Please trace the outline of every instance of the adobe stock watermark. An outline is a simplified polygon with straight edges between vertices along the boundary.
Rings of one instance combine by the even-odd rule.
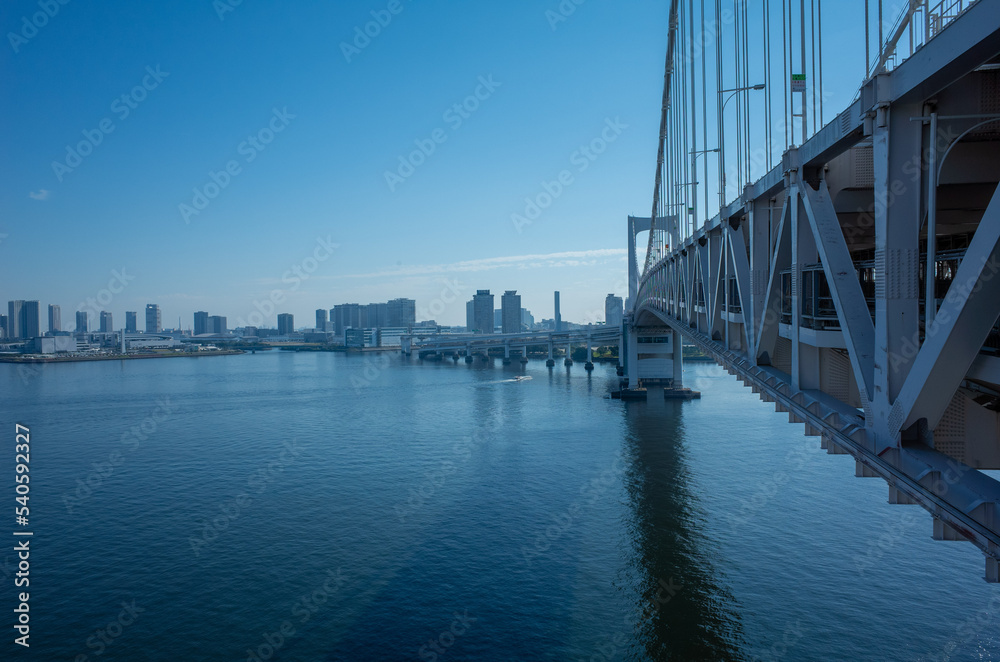
[[[947,662],[956,659],[955,653],[974,639],[982,636],[984,630],[988,630],[986,636],[991,640],[995,639],[996,625],[995,621],[1000,614],[1000,594],[994,594],[987,605],[975,614],[965,619],[956,629],[955,634],[944,646],[941,652],[918,658],[917,662]],[[977,654],[972,658],[979,658]]]
[[[441,291],[438,297],[434,299],[425,307],[418,307],[416,311],[419,319],[428,320],[435,319],[440,315],[447,310],[450,305],[456,302],[467,289],[466,285],[460,282],[456,279],[441,279],[445,286]]]
[[[199,557],[204,549],[212,543],[223,533],[229,529],[230,525],[241,517],[249,506],[254,502],[254,497],[244,490],[226,501],[218,504],[220,514],[200,518],[200,537],[189,536],[189,544],[195,556]],[[295,440],[282,442],[283,449],[277,459],[271,461],[260,467],[247,477],[246,484],[248,489],[259,495],[266,491],[271,483],[290,465],[295,463],[302,451]]]
[[[260,327],[276,313],[276,307],[285,301],[289,293],[297,291],[306,280],[339,248],[339,244],[332,242],[332,234],[325,237],[316,237],[316,244],[311,255],[307,255],[300,263],[292,266],[282,274],[281,281],[288,287],[271,290],[267,297],[253,302],[255,310],[248,315],[245,320],[242,316],[237,318],[237,327],[253,326]]]
[[[906,510],[901,516],[898,522],[890,527],[885,527],[877,539],[870,540],[864,558],[859,554],[855,556],[855,567],[859,574],[863,576],[867,570],[878,562],[894,547],[904,540],[908,530],[917,522],[917,514],[912,510]],[[947,469],[934,479],[930,487],[931,492],[938,497],[943,497],[950,491],[951,487],[959,483],[965,474],[974,469],[949,458],[947,462]]]
[[[351,376],[351,383],[356,395],[359,394],[363,389],[368,387],[377,380],[390,365],[390,360],[385,352],[378,352],[374,355],[378,358],[373,358],[371,353],[367,354],[364,361],[364,366],[360,375],[356,374]]]
[[[130,282],[134,280],[136,276],[127,274],[125,266],[120,271],[116,270],[111,270],[111,276],[106,287],[98,291],[96,297],[89,297],[84,301],[79,303],[77,307],[77,312],[88,312],[88,319],[92,314],[95,319],[100,317],[100,312],[106,309],[109,304],[113,301],[114,296],[123,292]]]
[[[111,134],[116,128],[115,122],[108,116],[99,121],[96,128],[82,130],[83,139],[74,145],[66,145],[66,157],[61,161],[53,161],[51,165],[58,182],[62,182],[64,177],[80,166],[85,158],[92,154],[97,147],[103,143],[105,136]],[[110,111],[116,115],[119,121],[125,121],[139,105],[147,98],[149,93],[156,89],[170,74],[161,70],[158,63],[155,68],[146,65],[146,75],[132,89],[116,98],[110,105]]]
[[[434,497],[438,490],[446,484],[449,478],[453,474],[473,456],[473,451],[481,449],[495,438],[495,433],[476,429],[471,437],[455,443],[452,447],[454,460],[448,459],[441,460],[435,469],[426,470],[423,475],[423,480],[418,487],[409,489],[407,501],[393,506],[398,520],[402,523],[409,517],[417,513]],[[494,414],[493,419],[500,418]],[[498,428],[488,428],[492,430]]]
[[[755,655],[751,658],[750,662],[776,662],[784,657],[805,635],[802,629],[800,622],[796,621],[795,623],[786,627],[782,635],[781,640],[775,643],[769,648]]]
[[[682,63],[688,63],[699,60],[705,53],[708,47],[713,45],[718,41],[722,26],[734,25],[736,16],[731,9],[723,8],[717,17],[704,21],[702,29],[698,31],[690,41],[685,44],[688,48],[680,47],[677,60]]]
[[[606,307],[591,309],[585,312],[582,318],[583,325],[606,323],[606,318],[607,312]],[[627,280],[620,278],[612,286],[600,291],[606,291],[611,293],[624,292],[623,301],[627,296],[629,285]],[[598,291],[597,289],[592,291]]]
[[[138,619],[140,614],[146,611],[146,608],[137,606],[136,599],[121,602],[122,607],[118,614],[104,626],[94,631],[86,641],[87,648],[93,650],[94,659],[104,654],[123,633],[127,627],[131,625]],[[87,654],[79,654],[74,658],[74,662],[89,662],[92,658]]]
[[[867,208],[859,206],[855,211],[857,218],[856,222],[844,228],[845,241],[850,245],[864,238],[874,225],[878,215],[885,214],[898,198],[908,193],[911,186],[918,185],[922,173],[926,171],[929,161],[930,145],[926,145],[920,153],[916,154],[903,164],[900,169],[906,178],[895,178],[887,187],[884,196],[875,195],[872,202]],[[939,126],[936,141],[936,148],[939,154],[944,153],[960,134],[950,126]]]
[[[567,21],[575,12],[578,7],[586,2],[586,0],[561,0],[555,8],[546,10],[544,15],[549,24],[552,31],[555,31],[560,23]]]
[[[398,156],[398,165],[394,171],[386,170],[383,174],[390,192],[395,192],[396,188],[403,183],[415,173],[416,169],[423,165],[431,155],[435,153],[437,147],[447,141],[449,134],[445,128],[438,127],[431,131],[428,137],[414,139],[415,149],[407,154]],[[478,77],[478,84],[472,93],[459,102],[454,103],[442,113],[442,121],[446,123],[452,132],[457,131],[480,107],[481,103],[489,99],[502,84],[493,79],[493,74]]]
[[[468,609],[461,613],[454,612],[451,624],[434,638],[428,639],[426,644],[420,647],[417,652],[420,659],[434,662],[438,661],[438,655],[444,655],[456,642],[458,638],[465,634],[477,619],[469,616]]]
[[[192,196],[190,204],[182,203],[178,205],[179,212],[186,225],[191,223],[191,216],[197,216],[209,206],[216,197],[231,184],[233,178],[242,173],[243,167],[239,160],[230,159],[219,171],[208,171],[209,181],[192,189]],[[243,163],[248,164],[254,161],[266,148],[290,123],[297,116],[288,112],[287,106],[280,109],[273,107],[271,118],[266,125],[238,144],[235,149],[238,154],[243,157]]]
[[[47,363],[42,362],[38,363],[22,363],[18,365],[18,374],[21,379],[23,385],[27,385],[36,377],[42,374]]]
[[[980,263],[983,267],[981,273],[977,276],[971,276],[964,282],[953,282],[949,288],[945,298],[946,302],[953,305],[963,305],[976,294],[1000,272],[1000,265],[995,254],[990,256],[989,260],[985,257],[980,257]],[[888,358],[891,370],[895,372],[899,371],[901,365],[909,365],[919,352],[921,347],[919,328],[911,337],[902,337],[900,352],[889,352]],[[942,331],[952,320],[952,316],[947,309],[943,308],[937,312],[930,327],[926,332],[924,342],[925,343]]]
[[[442,459],[438,464],[437,468],[425,471],[423,480],[418,487],[409,489],[407,501],[394,506],[394,510],[400,523],[421,511],[456,471],[473,457],[473,453],[485,447],[497,437],[495,430],[502,429],[503,415],[494,411],[482,423],[482,427],[474,430],[471,437],[454,443],[452,447],[453,459]]]
[[[366,22],[363,26],[359,25],[354,28],[353,40],[349,43],[341,40],[339,47],[348,64],[373,42],[392,21],[394,17],[400,14],[406,8],[401,0],[390,0],[384,9],[372,10],[370,14],[373,20]]]
[[[159,400],[149,414],[136,424],[131,426],[121,434],[119,441],[122,448],[111,451],[104,461],[92,463],[92,469],[85,477],[76,479],[76,489],[62,496],[67,513],[73,514],[74,508],[87,500],[104,485],[125,462],[127,457],[127,452],[134,451],[143,443],[156,433],[160,426],[175,410],[175,405],[166,396]]]
[[[19,53],[20,48],[36,36],[40,30],[48,24],[49,20],[55,17],[60,11],[61,7],[69,4],[70,0],[39,0],[38,5],[41,10],[32,14],[30,18],[26,15],[22,17],[20,29],[18,32],[8,32],[7,37],[15,54]]]
[[[225,21],[225,14],[232,12],[243,3],[243,0],[213,0],[212,5],[220,21]]]
[[[807,456],[812,452],[803,445],[796,445],[785,455],[784,462],[790,465],[791,471],[779,470],[757,484],[749,498],[741,499],[737,509],[728,509],[723,517],[729,525],[731,532],[736,535],[740,526],[750,521],[776,497],[781,488],[790,482],[794,474],[800,471],[804,468]]]
[[[891,550],[903,541],[915,524],[924,521],[924,512],[917,513],[912,509],[908,509],[903,512],[899,520],[890,526],[883,528],[878,537],[869,541],[864,556],[857,554],[854,559],[855,568],[862,577],[867,571],[873,567]]]
[[[585,511],[594,506],[625,471],[620,452],[615,457],[610,467],[596,477],[592,479],[582,486],[579,491],[580,496],[559,516],[551,515],[553,523],[536,535],[531,548],[526,545],[522,545],[520,550],[526,565],[531,566],[533,558],[543,555],[568,531]]]
[[[329,600],[338,594],[346,582],[340,567],[335,570],[327,570],[320,585],[315,589],[302,595],[292,606],[291,615],[302,625],[306,624]],[[262,632],[262,642],[254,648],[247,648],[247,662],[267,662],[274,657],[287,642],[298,634],[295,623],[292,619],[284,619],[273,632]]]
[[[525,206],[522,213],[511,213],[511,222],[519,234],[523,232],[524,227],[530,225],[541,216],[543,211],[547,209],[575,182],[574,171],[579,174],[587,170],[607,149],[610,144],[614,143],[629,125],[622,123],[618,116],[613,120],[607,117],[599,135],[577,149],[570,154],[569,161],[573,169],[562,169],[552,181],[541,181],[542,191],[533,196],[524,198]]]
[[[612,636],[606,637],[604,641],[594,648],[595,652],[585,659],[591,662],[608,662],[619,659],[624,650],[619,650],[628,644],[628,632],[639,633],[644,625],[651,621],[660,611],[684,586],[679,583],[675,583],[674,577],[670,576],[668,580],[658,579],[655,593],[641,602],[639,607],[634,612],[626,614],[623,618],[624,630],[618,632]]]

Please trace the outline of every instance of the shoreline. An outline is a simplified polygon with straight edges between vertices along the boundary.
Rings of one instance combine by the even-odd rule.
[[[154,359],[159,358],[190,357],[196,357],[245,354],[244,350],[223,350],[211,352],[181,352],[177,353],[112,355],[59,357],[21,355],[15,356],[0,356],[0,363],[26,364],[71,362],[82,362],[116,360]]]

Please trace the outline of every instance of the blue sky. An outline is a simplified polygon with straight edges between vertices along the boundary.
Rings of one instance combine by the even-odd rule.
[[[427,0],[274,3],[248,0],[230,8],[226,0],[152,3],[41,0],[59,10],[34,32],[23,22],[41,10],[37,1],[8,0],[0,12],[6,40],[0,48],[0,66],[6,91],[0,114],[5,129],[0,147],[0,299],[36,299],[61,305],[65,329],[79,303],[100,295],[117,269],[133,278],[106,306],[121,327],[125,311],[160,303],[165,326],[190,326],[195,309],[228,316],[232,327],[277,289],[282,301],[274,312],[292,312],[299,326],[310,324],[315,308],[409,296],[441,323],[464,324],[465,302],[479,288],[518,290],[537,318],[552,317],[552,290],[561,290],[564,319],[598,321],[608,292],[625,296],[625,217],[649,214],[669,3],[650,0],[589,0],[555,23],[560,1],[434,2]],[[840,51],[827,59],[828,120],[851,100],[860,80],[864,52],[857,21],[839,10],[824,17],[824,38]],[[547,187],[554,201],[528,225],[511,220]],[[580,147],[603,140],[602,154],[583,154]],[[336,243],[326,259],[316,260],[317,247]],[[368,23],[374,37],[358,37]]]

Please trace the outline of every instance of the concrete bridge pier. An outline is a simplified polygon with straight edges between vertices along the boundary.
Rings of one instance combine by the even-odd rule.
[[[683,384],[683,346],[681,334],[677,330],[673,330],[671,335],[672,351],[672,356],[673,388],[682,388]]]
[[[552,367],[555,365],[554,356],[554,346],[553,342],[549,339],[548,346],[548,356],[546,362],[546,367]]]
[[[664,398],[685,400],[700,399],[700,392],[683,387],[683,346],[681,334],[676,330],[672,330],[670,338],[672,354],[672,379],[670,388],[664,388]]]
[[[508,365],[511,363],[510,354],[510,345],[505,342],[504,349],[505,354],[502,362],[504,365]]]
[[[588,334],[587,341],[587,359],[585,365],[585,370],[590,371],[594,370],[594,365],[592,359],[592,344],[590,336]]]
[[[627,346],[626,367],[625,374],[629,388],[634,389],[638,387],[639,381],[638,354],[638,338],[633,328],[629,328],[626,340]]]
[[[526,345],[521,348],[521,353],[520,362],[523,364],[529,363],[528,362],[527,352],[528,346]]]
[[[647,395],[646,389],[639,386],[638,351],[637,345],[638,341],[634,328],[629,325],[627,335],[623,334],[622,340],[625,344],[624,348],[620,347],[619,356],[627,351],[624,372],[626,376],[622,380],[622,386],[620,391],[612,393],[612,397],[619,398],[623,400],[645,400]]]
[[[567,343],[566,350],[566,356],[564,360],[564,365],[569,366],[574,365],[571,356],[571,344]]]
[[[467,344],[466,350],[465,361],[467,364],[471,364],[474,361],[471,346],[471,344]]]
[[[616,370],[618,376],[620,377],[624,376],[624,354],[625,350],[624,337],[622,333],[619,333],[618,342],[618,354]]]

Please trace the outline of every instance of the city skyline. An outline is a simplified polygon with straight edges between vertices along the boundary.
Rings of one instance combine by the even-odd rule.
[[[434,321],[443,326],[468,326],[466,315],[459,323],[451,324],[425,315],[433,312],[433,308],[421,307],[415,300],[404,297],[397,297],[386,302],[365,304],[349,303],[336,304],[332,307],[315,309],[312,315],[275,308],[273,314],[261,324],[251,324],[240,318],[229,324],[230,317],[197,310],[182,312],[178,315],[179,326],[171,326],[172,315],[163,313],[162,307],[154,303],[148,303],[138,306],[138,310],[123,310],[85,307],[74,311],[75,323],[73,329],[63,328],[60,321],[62,305],[31,300],[8,300],[8,316],[1,316],[6,324],[19,315],[23,322],[30,310],[38,313],[36,337],[54,331],[64,333],[80,333],[110,332],[124,330],[131,333],[156,333],[165,329],[177,331],[189,331],[194,335],[205,333],[223,333],[248,326],[279,329],[279,316],[288,315],[318,322],[321,311],[326,317],[325,321],[334,326],[334,309],[343,306],[358,306],[362,308],[391,305],[397,302],[409,302],[413,304],[413,323]],[[499,306],[493,308],[496,313],[503,311],[503,296],[511,295],[518,301],[517,311],[526,310],[539,320],[556,318],[521,305],[521,292],[514,290],[505,290]],[[582,324],[605,322],[605,318],[598,319],[596,307],[590,306],[584,319],[570,322]],[[43,328],[41,314],[43,302],[48,311],[48,325]],[[468,301],[456,299],[453,303],[467,312],[465,304],[475,300],[474,294]],[[300,324],[294,328],[321,328],[318,324],[314,326]],[[141,311],[145,325],[140,328],[137,322]],[[405,324],[392,324],[387,322],[374,326],[405,326]],[[6,338],[13,338],[14,327],[9,327]],[[125,320],[115,327],[113,319]],[[492,292],[487,289],[477,289],[476,292]],[[23,304],[33,304],[26,310]],[[485,307],[481,315],[486,319]]]
[[[460,326],[465,324],[464,301],[480,289],[503,291],[515,289],[523,296],[525,309],[543,311],[540,317],[551,317],[553,313],[552,291],[541,292],[531,286],[530,277],[526,288],[511,288],[506,279],[488,288],[479,285],[480,279],[471,279],[461,274],[484,270],[471,264],[459,263],[455,269],[441,269],[441,273],[452,274],[441,278],[435,294],[423,301],[416,299],[417,321],[434,320],[443,325]],[[127,269],[114,270],[104,287],[74,306],[67,305],[64,298],[49,301],[44,299],[22,299],[14,287],[8,288],[11,292],[7,300],[39,300],[43,306],[55,306],[60,309],[86,312],[91,326],[98,323],[101,312],[110,312],[120,320],[125,319],[127,312],[138,312],[144,321],[146,305],[155,298],[127,291],[133,274]],[[267,318],[271,327],[276,327],[278,312],[288,312],[304,320],[325,304],[322,297],[315,299],[321,305],[310,307],[309,303],[296,304],[295,309],[279,310],[275,300],[286,302],[294,292],[277,288],[252,299],[248,306],[239,307],[220,298],[220,305],[211,307],[222,316],[234,321],[245,320],[272,309]],[[162,304],[157,304],[161,312],[161,324],[167,328],[173,328],[173,321],[180,315],[183,329],[192,323],[187,318],[206,307],[176,305],[167,311]],[[591,319],[600,306],[601,298],[591,292],[581,293],[579,298],[571,302],[570,309],[578,312],[580,320]],[[620,258],[624,265],[625,252],[614,249],[597,250],[591,261],[601,260],[616,261]],[[572,262],[578,256],[563,254],[523,256],[534,262],[548,259]],[[627,283],[623,276],[611,285],[621,287],[620,296],[627,297]],[[513,269],[523,272],[526,268],[517,260]],[[398,272],[401,276],[407,270],[399,268]],[[434,312],[442,313],[435,318]],[[335,304],[325,307],[331,309]]]
[[[656,114],[636,110],[659,107],[665,16],[659,2],[639,1],[626,6],[586,3],[564,17],[545,4],[439,6],[403,3],[403,11],[357,54],[345,46],[385,2],[276,7],[245,2],[220,16],[211,3],[93,8],[85,13],[69,5],[25,43],[2,52],[12,95],[26,102],[0,108],[6,125],[20,127],[5,143],[0,230],[0,297],[57,303],[69,311],[108,290],[115,319],[157,300],[167,327],[196,310],[213,310],[231,320],[248,316],[274,289],[283,289],[288,311],[302,319],[338,301],[376,301],[403,294],[428,307],[455,278],[466,288],[463,300],[479,288],[521,291],[525,308],[549,312],[552,290],[562,291],[564,317],[583,320],[609,291],[625,297],[625,215],[649,215],[648,164],[655,159]],[[863,64],[859,37],[832,11],[824,24],[828,38],[843,44],[844,67],[826,73],[827,109],[841,108],[853,98]],[[34,1],[7,4],[11,25],[38,10]],[[433,316],[444,324],[462,324],[465,312],[461,302]]]

